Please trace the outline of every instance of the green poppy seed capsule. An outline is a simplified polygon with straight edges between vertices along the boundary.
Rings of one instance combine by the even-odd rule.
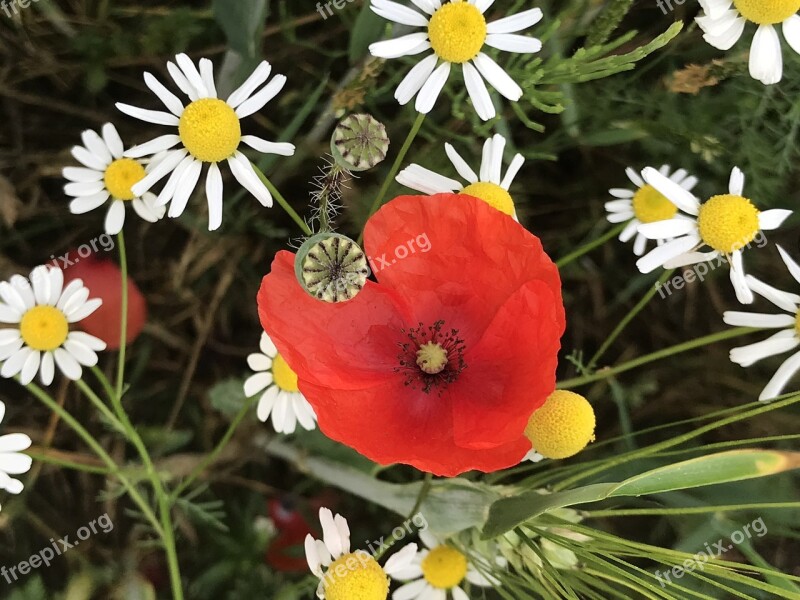
[[[352,240],[340,234],[325,232],[313,236],[303,243],[295,257],[295,272],[300,285],[312,296],[324,302],[335,303],[348,301],[355,297],[364,286],[370,273],[366,256],[361,248]]]
[[[383,161],[386,157],[390,142],[385,126],[369,114],[352,114],[340,122],[334,130],[331,141],[331,149],[334,159],[341,167],[353,171],[363,171],[371,168]]]

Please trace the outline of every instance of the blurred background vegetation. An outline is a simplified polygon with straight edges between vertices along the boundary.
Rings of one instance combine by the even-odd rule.
[[[127,145],[149,140],[161,131],[116,112],[115,101],[155,107],[141,76],[145,69],[166,80],[165,62],[179,52],[215,60],[223,91],[232,89],[262,57],[290,79],[283,93],[248,124],[265,138],[294,141],[299,150],[292,159],[263,158],[260,165],[299,212],[307,215],[313,177],[324,164],[331,127],[345,112],[366,110],[387,124],[396,152],[414,117],[391,97],[406,68],[368,58],[367,45],[384,34],[384,22],[356,0],[324,20],[311,0],[222,0],[189,2],[86,0],[38,0],[12,18],[0,13],[0,280],[32,268],[102,234],[103,210],[79,217],[69,214],[61,173],[82,130],[114,121]],[[511,189],[521,220],[557,259],[608,230],[603,207],[609,187],[628,187],[624,167],[670,164],[700,176],[697,194],[704,198],[726,188],[731,166],[739,165],[747,175],[746,193],[761,207],[798,208],[799,60],[786,46],[784,82],[767,88],[747,76],[746,43],[723,55],[706,44],[692,22],[700,7],[690,0],[666,15],[649,0],[536,0],[547,16],[532,32],[546,42],[540,58],[516,57],[504,64],[526,90],[526,98],[489,126],[477,122],[458,84],[450,84],[409,154],[409,160],[453,176],[442,148],[447,140],[477,163],[483,138],[495,126],[528,161]],[[126,229],[132,276],[147,298],[150,320],[130,352],[128,407],[164,473],[176,479],[190,471],[217,442],[244,401],[241,389],[248,354],[256,349],[260,333],[254,296],[275,252],[301,234],[279,207],[267,212],[242,192],[226,196],[223,230],[208,234],[203,200],[196,198],[182,218],[151,225],[131,219]],[[273,436],[252,412],[199,486],[178,506],[180,548],[188,598],[311,598],[315,583],[267,555],[267,548],[292,528],[314,522],[315,508],[324,503],[349,516],[355,542],[385,535],[395,523],[384,511],[321,484],[263,450]],[[112,533],[99,535],[13,588],[0,581],[0,598],[150,598],[167,592],[162,555],[145,541],[140,520],[115,499],[118,491],[101,477],[35,462],[22,496],[5,500],[0,519],[0,564],[11,565],[107,511],[116,525]],[[772,359],[745,371],[727,360],[732,342],[722,342],[582,389],[598,411],[598,440],[623,436],[610,454],[660,439],[661,431],[637,439],[624,434],[753,401],[778,364]],[[590,356],[658,276],[638,274],[630,247],[614,240],[563,269],[568,324],[559,379],[576,376],[581,351]],[[606,354],[603,364],[612,364],[724,328],[721,314],[738,306],[724,270],[663,300],[657,296]],[[631,539],[693,552],[739,526],[716,515],[595,521],[594,525]],[[32,436],[37,452],[93,466],[94,460],[74,437],[12,382],[2,381],[0,399],[9,406],[5,425]],[[797,500],[797,477],[782,475],[771,479],[649,499],[666,506]],[[753,541],[761,560],[784,572],[800,576],[800,510],[734,515],[744,524],[762,516],[771,534]],[[703,436],[702,443],[793,434],[800,428],[797,406]],[[357,235],[388,164],[349,182],[339,229]],[[124,451],[73,388],[60,381],[53,393],[122,459]],[[791,285],[773,245],[748,253],[748,270],[777,287]],[[363,460],[315,432],[295,435],[295,445],[370,469]],[[800,218],[794,217],[770,239],[798,255]],[[379,475],[394,482],[418,479],[412,469],[392,468]],[[502,0],[492,10],[514,12],[529,2]],[[725,559],[755,560],[735,549]],[[302,548],[292,547],[287,556],[302,559]],[[100,365],[112,369],[110,354]]]

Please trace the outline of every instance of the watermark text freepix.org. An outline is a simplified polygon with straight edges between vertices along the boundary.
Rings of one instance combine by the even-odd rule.
[[[326,2],[318,2],[316,6],[316,10],[325,20],[334,15],[334,8],[337,10],[341,10],[348,4],[354,2],[354,0],[330,0]]]
[[[0,8],[5,14],[9,18],[20,13],[20,9],[24,9],[29,8],[32,2],[37,2],[40,0],[3,0],[0,3]]]
[[[691,283],[698,279],[701,283],[709,273],[719,267],[727,264],[727,259],[725,255],[720,254],[714,259],[698,263],[685,268],[682,274],[677,275],[664,283],[657,283],[656,288],[660,297],[664,299],[672,294],[674,290],[679,290],[683,288],[686,283]],[[763,232],[759,231],[752,241],[743,247],[748,248],[754,244],[758,248],[766,247],[767,239]],[[737,250],[742,249],[739,247],[734,249]]]
[[[706,543],[703,551],[698,552],[691,558],[687,559],[680,565],[673,566],[671,570],[665,572],[655,571],[655,575],[663,589],[667,583],[673,584],[672,578],[680,579],[687,573],[697,570],[704,571],[705,565],[710,559],[716,558],[733,549],[735,545],[742,544],[745,540],[753,538],[753,534],[760,538],[767,534],[768,530],[762,518],[760,517],[730,534],[730,543],[726,543],[726,539],[720,539],[710,545]]]
[[[29,575],[32,571],[44,566],[49,567],[51,563],[56,557],[64,554],[80,544],[80,542],[88,540],[91,536],[100,533],[109,533],[114,530],[114,525],[108,514],[106,513],[77,530],[74,539],[67,535],[57,540],[50,538],[50,545],[43,548],[26,560],[22,561],[16,565],[9,567],[4,566],[0,567],[0,574],[9,585],[18,581],[19,577]]]
[[[364,568],[376,557],[383,555],[388,549],[398,542],[402,541],[405,537],[428,529],[428,522],[422,513],[417,513],[400,526],[396,527],[392,532],[388,540],[383,537],[371,542],[367,542],[369,553],[365,550],[358,550],[341,563],[330,569],[324,574],[324,580],[329,582],[346,577],[349,572]]]

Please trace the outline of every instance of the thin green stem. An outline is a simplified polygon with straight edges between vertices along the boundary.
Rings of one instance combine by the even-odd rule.
[[[420,130],[426,116],[425,114],[419,113],[392,166],[379,191],[370,209],[369,215],[374,214],[381,206],[387,194],[390,187],[394,181],[407,154],[413,142]]]
[[[162,529],[156,516],[151,508],[138,491],[132,482],[121,472],[120,468],[100,444],[77,420],[42,389],[35,384],[31,383],[25,387],[63,421],[77,433],[80,437],[108,467],[111,472],[120,482],[159,535],[162,536]]]
[[[643,297],[619,323],[596,352],[587,365],[587,371],[592,371],[600,359],[627,326],[651,300],[658,291],[663,283],[669,279],[674,271],[674,269],[669,270],[665,270],[654,285],[649,288],[647,293]]]
[[[109,380],[103,372],[98,366],[91,367],[92,372],[98,380],[102,387],[109,400],[113,403],[116,396],[116,392],[114,388]]]
[[[253,169],[270,192],[284,210],[295,222],[307,236],[311,236],[313,233],[308,225],[289,204],[288,202],[260,169],[255,165],[253,165]]]
[[[424,479],[414,506],[408,516],[409,520],[417,514],[430,491],[432,487],[433,480],[433,476],[431,473],[427,473]]]
[[[125,433],[125,429],[120,421],[111,410],[87,384],[82,380],[76,380],[76,385],[109,422],[119,433]]]
[[[593,518],[627,516],[655,516],[678,515],[690,515],[723,512],[750,511],[758,511],[770,509],[800,509],[800,502],[774,502],[772,503],[756,503],[733,505],[705,506],[696,507],[641,509],[619,509],[588,511],[583,511],[582,515],[588,518]]]
[[[557,261],[556,262],[556,266],[560,268],[563,267],[605,243],[619,234],[628,223],[622,223],[608,231],[602,236],[578,248]]]
[[[128,276],[127,255],[123,231],[118,234],[118,241],[121,275],[121,309],[120,332],[120,344],[118,358],[117,381],[116,394],[121,399],[124,387],[124,379],[127,337],[128,309]]]
[[[89,465],[75,462],[60,458],[47,453],[42,453],[30,450],[25,453],[31,457],[34,461],[58,466],[77,471],[101,475],[112,475],[113,473],[109,468]]]
[[[614,366],[601,369],[594,373],[562,381],[557,384],[558,389],[571,389],[608,378],[658,360],[685,352],[721,341],[743,336],[759,330],[755,328],[738,327],[702,337],[669,347]]]
[[[560,491],[568,488],[578,482],[632,461],[655,455],[664,450],[683,444],[704,434],[731,424],[749,419],[764,413],[792,405],[800,401],[800,394],[794,393],[784,396],[769,403],[761,403],[755,408],[741,412],[699,427],[691,431],[657,443],[644,448],[617,455],[599,463],[595,466],[584,470],[559,482],[552,487],[553,491]]]
[[[205,457],[179,485],[174,489],[171,495],[171,501],[174,502],[203,472],[209,465],[213,464],[232,438],[236,430],[251,409],[256,397],[248,400],[236,415],[223,437],[211,453],[207,454]]]

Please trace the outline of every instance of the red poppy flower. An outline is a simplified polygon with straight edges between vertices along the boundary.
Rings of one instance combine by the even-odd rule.
[[[103,300],[103,306],[81,322],[81,328],[88,333],[97,337],[105,342],[109,350],[117,350],[120,346],[121,332],[120,328],[122,293],[122,274],[118,266],[110,260],[90,256],[74,260],[74,264],[64,270],[65,283],[80,278],[93,296]],[[128,277],[128,306],[127,343],[132,343],[141,333],[147,318],[147,309],[145,299],[133,280]]]
[[[365,231],[365,247],[379,283],[369,282],[352,301],[332,305],[314,299],[303,290],[295,278],[292,253],[279,252],[257,295],[261,323],[291,368],[297,373],[300,389],[317,413],[321,430],[328,436],[350,446],[380,464],[405,463],[441,476],[452,476],[474,469],[489,472],[517,464],[531,447],[523,434],[529,417],[554,389],[558,350],[565,323],[559,274],[537,238],[510,218],[478,199],[465,195],[444,194],[432,196],[402,196],[389,203],[369,219]]]

